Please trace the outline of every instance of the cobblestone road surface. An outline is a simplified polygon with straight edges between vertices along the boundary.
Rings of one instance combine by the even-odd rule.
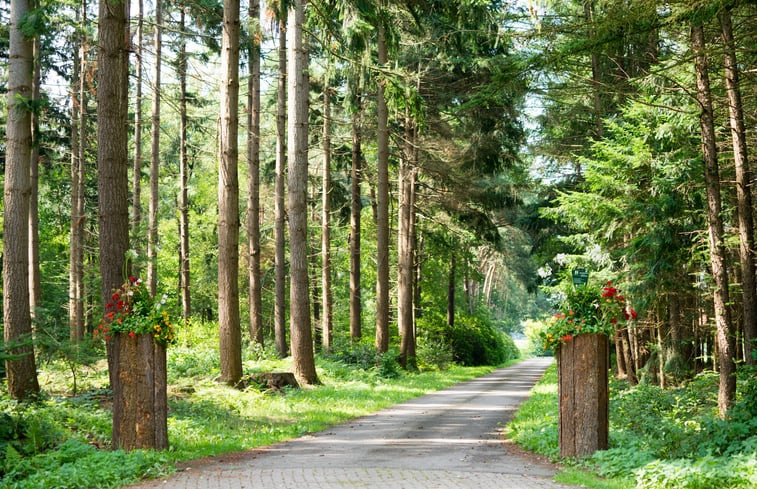
[[[537,358],[524,361],[514,366],[496,371],[486,376],[439,391],[315,434],[252,451],[217,457],[203,462],[191,464],[169,478],[145,482],[131,488],[136,489],[174,488],[179,489],[351,489],[360,488],[383,489],[553,489],[564,487],[551,481],[553,468],[530,457],[523,457],[503,443],[501,429],[528,394],[530,388],[538,380],[552,359]]]

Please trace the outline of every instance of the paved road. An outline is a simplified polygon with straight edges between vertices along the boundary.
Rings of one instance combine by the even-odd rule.
[[[169,478],[143,483],[132,488],[221,489],[318,489],[346,488],[395,489],[538,489],[566,487],[550,482],[553,471],[550,466],[518,455],[503,444],[500,430],[526,396],[552,359],[539,358],[525,361],[474,380],[462,383],[442,391],[430,394],[316,434],[244,453],[217,457],[205,463],[195,464]]]

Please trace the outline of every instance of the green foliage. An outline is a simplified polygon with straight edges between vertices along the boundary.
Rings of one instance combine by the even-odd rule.
[[[151,296],[146,284],[140,279],[129,277],[128,281],[112,294],[111,299],[106,305],[106,310],[102,321],[94,333],[109,340],[111,335],[119,333],[126,334],[133,337],[137,334],[146,334],[152,336],[155,341],[165,346],[176,343],[176,328],[168,312],[166,305],[167,294]]]
[[[187,328],[196,342],[193,349],[183,343],[168,351],[169,391],[169,436],[171,450],[163,452],[147,451],[110,451],[111,426],[110,393],[106,390],[91,390],[79,396],[58,398],[32,404],[19,404],[0,392],[0,487],[10,489],[82,488],[87,487],[109,488],[128,484],[144,477],[155,477],[170,471],[174,462],[262,446],[323,429],[332,425],[489,372],[491,367],[465,368],[452,365],[449,370],[410,374],[396,367],[395,352],[377,356],[369,343],[345,346],[348,351],[340,356],[334,353],[318,359],[319,377],[324,384],[310,389],[288,389],[281,393],[249,389],[242,391],[217,383],[217,341],[208,334],[206,340],[198,340],[217,326],[212,323],[195,323]],[[290,360],[270,360],[268,354],[247,350],[244,370],[291,370]],[[65,384],[64,370],[44,370],[46,378],[57,378],[57,382]],[[107,376],[104,370],[99,382],[107,384]],[[43,370],[55,364],[53,360]]]
[[[571,341],[576,334],[602,334],[609,337],[614,336],[616,325],[636,319],[637,313],[632,309],[627,310],[626,300],[612,284],[608,281],[600,293],[593,287],[588,285],[570,288],[558,314],[553,317],[547,328],[540,333],[544,350],[555,350],[563,342]]]
[[[446,319],[437,313],[431,312],[418,319],[419,336],[423,337],[423,342],[442,340],[451,350],[454,361],[462,365],[470,366],[485,365],[499,365],[520,356],[520,352],[510,337],[504,333],[495,329],[489,320],[475,316],[460,315],[455,318],[455,323],[452,327],[447,324]]]
[[[620,382],[611,382],[610,427],[610,449],[598,452],[579,463],[612,481],[635,479],[638,487],[648,489],[699,488],[740,488],[753,487],[757,478],[757,428],[753,407],[755,387],[754,373],[746,370],[740,373],[739,382],[743,393],[725,419],[717,417],[717,375],[710,372],[701,374],[683,387],[663,390],[655,386],[641,385],[631,388]],[[557,443],[557,389],[556,366],[552,366],[533,390],[531,397],[521,407],[507,429],[510,437],[525,448],[556,458],[559,453]]]
[[[398,353],[394,348],[385,353],[377,352],[375,346],[370,338],[364,338],[358,342],[353,342],[339,338],[334,342],[334,346],[330,352],[325,352],[324,357],[330,360],[352,366],[365,371],[371,372],[382,378],[390,378],[392,379],[400,377],[401,371],[401,367],[397,361]]]

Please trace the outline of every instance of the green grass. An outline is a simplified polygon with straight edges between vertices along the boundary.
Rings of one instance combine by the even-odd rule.
[[[453,365],[446,370],[415,373],[394,372],[387,378],[386,371],[378,368],[361,368],[321,356],[317,360],[318,372],[322,385],[274,392],[251,388],[241,391],[218,383],[218,354],[213,342],[201,341],[202,331],[192,331],[185,343],[169,350],[169,450],[164,452],[146,451],[123,452],[110,450],[111,422],[107,384],[107,371],[103,361],[91,367],[79,369],[78,382],[81,394],[70,397],[71,374],[67,366],[52,361],[40,368],[40,379],[47,398],[35,404],[18,404],[0,392],[0,472],[0,489],[117,487],[146,477],[156,477],[170,472],[176,462],[264,446],[325,428],[492,371],[495,367],[461,367]],[[292,371],[288,360],[273,360],[269,351],[245,351],[244,372],[267,370]],[[198,342],[190,347],[189,340]]]
[[[586,459],[564,461],[570,467],[556,479],[562,482],[600,488],[683,489],[736,489],[757,487],[757,382],[753,373],[744,370],[739,377],[739,396],[727,420],[717,418],[717,375],[702,373],[684,386],[663,390],[655,386],[642,385],[631,388],[626,383],[610,381],[610,450],[601,451]],[[533,394],[521,407],[507,429],[508,436],[524,448],[557,460],[559,455],[557,425],[558,410],[556,366],[552,365],[533,389]]]

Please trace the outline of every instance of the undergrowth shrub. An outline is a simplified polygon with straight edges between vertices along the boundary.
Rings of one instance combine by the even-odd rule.
[[[378,353],[373,342],[370,338],[363,338],[361,341],[353,342],[348,339],[337,338],[334,342],[334,347],[329,351],[322,353],[323,358],[336,362],[355,367],[372,373],[383,378],[398,378],[401,374],[401,368],[397,360],[398,356],[398,352],[395,348],[391,348],[387,353]]]
[[[519,357],[520,353],[517,347],[509,336],[495,328],[487,319],[474,316],[461,315],[456,317],[454,326],[448,325],[446,319],[438,313],[428,313],[418,320],[419,338],[423,338],[423,342],[440,341],[448,345],[452,353],[452,357],[456,363],[466,366],[497,365]]]
[[[653,385],[639,385],[629,389],[628,383],[612,380],[610,386],[610,449],[598,452],[579,463],[594,470],[603,477],[635,480],[638,488],[649,489],[743,489],[757,487],[757,378],[752,368],[741,368],[739,374],[738,397],[725,420],[717,416],[717,398],[718,376],[711,372],[703,372],[682,387],[663,390]],[[521,407],[508,428],[508,435],[517,443],[528,449],[554,458],[558,457],[558,409],[556,367],[552,366],[533,390],[530,398]]]

